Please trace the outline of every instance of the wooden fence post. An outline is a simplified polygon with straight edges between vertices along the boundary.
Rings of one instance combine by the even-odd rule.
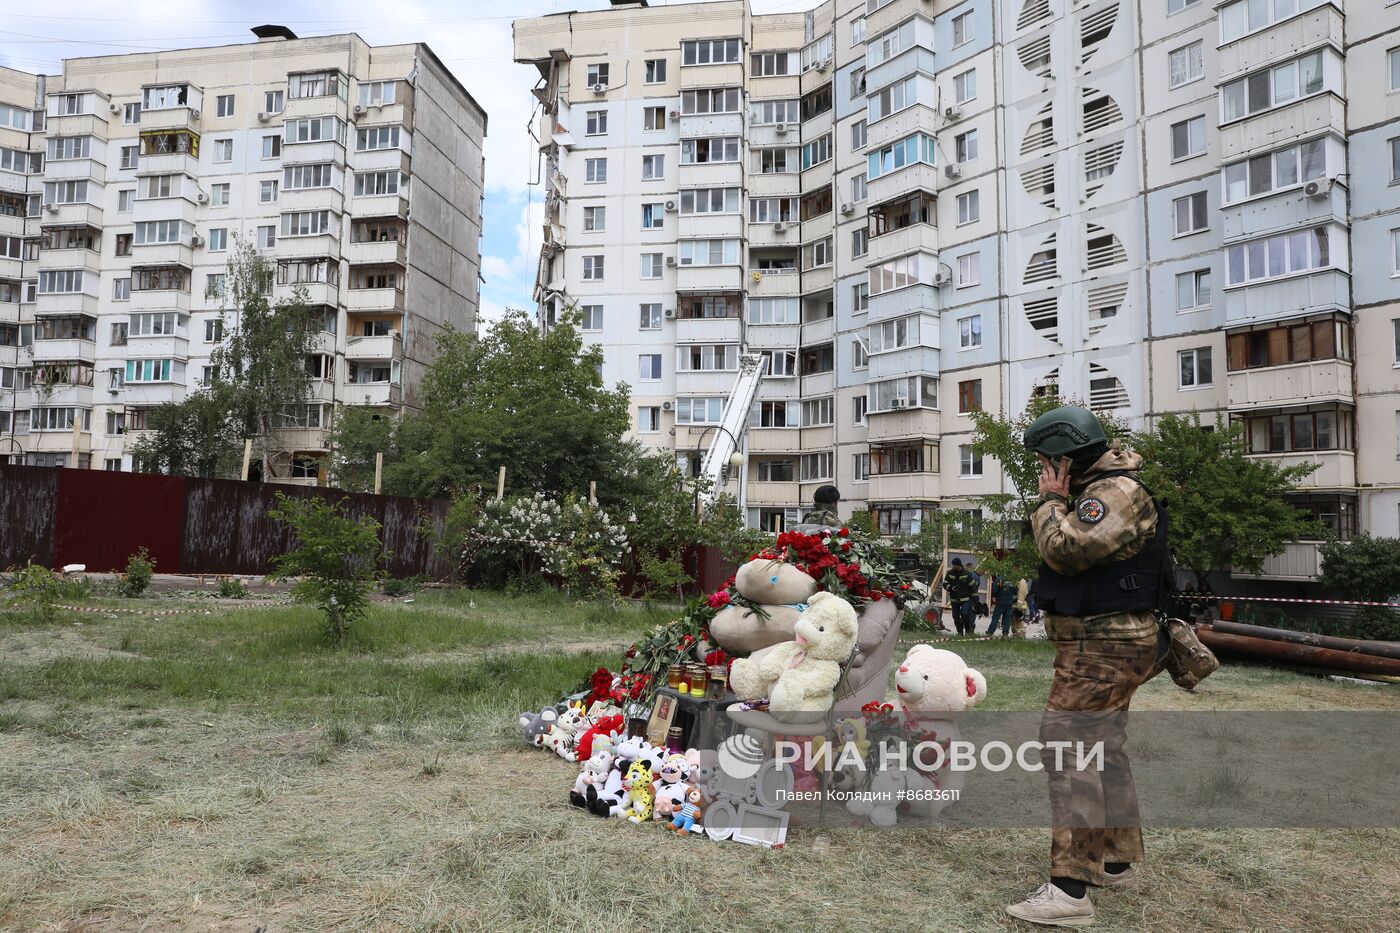
[[[240,476],[242,481],[247,481],[249,472],[252,449],[252,443],[251,438],[246,438],[245,442]]]
[[[596,505],[597,503],[597,481],[590,481],[589,499],[590,503]]]
[[[374,491],[376,495],[380,494],[382,483],[383,451],[376,453],[375,464]]]
[[[506,469],[505,465],[501,465],[499,469],[496,499],[498,502],[503,498],[505,483]]]

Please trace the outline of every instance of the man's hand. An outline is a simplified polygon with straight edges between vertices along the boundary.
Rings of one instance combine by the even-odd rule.
[[[1039,493],[1043,496],[1050,494],[1056,495],[1068,499],[1070,492],[1070,478],[1069,473],[1070,461],[1066,458],[1061,458],[1058,462],[1052,461],[1042,453],[1037,455],[1042,464],[1042,472],[1039,479]]]

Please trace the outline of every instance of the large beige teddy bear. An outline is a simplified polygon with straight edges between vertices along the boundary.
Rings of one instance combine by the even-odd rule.
[[[737,659],[731,668],[730,681],[736,696],[748,699],[769,697],[769,714],[780,720],[792,723],[814,721],[827,712],[833,704],[833,691],[840,679],[841,667],[852,655],[858,634],[857,614],[850,604],[831,593],[819,592],[810,597],[794,628],[794,640],[773,646],[756,658]]]
[[[736,574],[735,587],[740,595],[764,608],[763,616],[743,606],[731,605],[719,611],[709,625],[711,639],[730,654],[749,654],[775,644],[791,640],[802,605],[817,591],[817,583],[812,577],[794,565],[779,560],[759,558],[742,565]]]
[[[961,657],[953,652],[922,644],[912,647],[895,674],[896,689],[905,717],[911,752],[918,733],[932,733],[946,751],[948,743],[959,739],[958,715],[982,702],[987,692],[985,677],[978,671],[968,667]],[[966,772],[951,770],[946,761],[938,769],[930,771],[917,768],[888,767],[873,775],[869,796],[848,801],[847,809],[854,814],[869,817],[876,826],[895,825],[899,801],[904,801],[906,811],[914,816],[928,818],[938,815],[952,800],[947,798],[952,791],[962,792]]]

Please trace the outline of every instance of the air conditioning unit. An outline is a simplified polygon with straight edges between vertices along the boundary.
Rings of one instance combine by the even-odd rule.
[[[198,234],[194,234],[191,238],[191,245],[197,248],[203,246],[205,242],[204,237]]]
[[[594,94],[600,95],[606,93],[608,85],[601,82],[591,84],[590,89]]]
[[[908,406],[908,402],[906,399],[897,398],[890,400],[890,409],[901,409]]]
[[[677,202],[673,200],[667,200],[664,205],[667,212],[676,212],[678,208]]]
[[[209,201],[209,195],[203,191],[199,191],[196,195],[196,199],[197,203],[204,204]]]
[[[1308,182],[1304,187],[1304,194],[1310,198],[1319,199],[1327,197],[1330,193],[1335,182],[1333,178],[1322,178]]]
[[[676,318],[676,309],[672,308],[666,308],[663,312],[663,317],[668,320],[672,320]]]
[[[831,63],[831,59],[825,59],[816,63],[815,68],[820,72],[825,73],[830,67]]]
[[[674,403],[668,400],[663,402],[662,407],[661,405],[663,411],[668,412],[672,411],[674,407]]]
[[[843,216],[851,216],[854,212],[854,205],[850,203],[846,203],[841,205],[840,211]]]
[[[359,117],[365,115],[368,109],[364,105],[356,104],[352,110],[353,117]]]
[[[777,135],[786,135],[790,129],[789,125],[785,123],[780,123],[775,125],[775,131]]]
[[[944,108],[943,115],[948,120],[957,120],[961,118],[963,114],[962,107],[955,105],[949,105]]]
[[[258,122],[262,123],[266,123],[270,121],[271,115],[267,112],[257,112],[257,118]]]
[[[963,174],[963,170],[960,163],[950,163],[945,166],[945,175],[949,178],[960,178]]]
[[[779,234],[786,232],[788,228],[785,222],[780,221],[773,224],[773,232]]]
[[[201,117],[201,111],[197,109],[191,108],[190,113],[190,118],[197,120]]]
[[[57,204],[49,203],[44,205],[44,210],[49,213],[57,213],[59,209]]]
[[[938,270],[933,277],[933,285],[936,287],[945,287],[951,283],[951,276],[946,270]]]
[[[681,115],[680,111],[676,110],[669,111],[669,119],[673,122],[680,120]]]
[[[669,267],[675,267],[677,263],[676,257],[672,256],[666,256],[666,265]]]
[[[114,101],[109,103],[109,111],[112,113],[118,113],[121,109],[121,105]]]

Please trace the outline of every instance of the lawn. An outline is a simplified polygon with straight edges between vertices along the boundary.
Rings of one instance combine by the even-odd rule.
[[[378,602],[345,650],[324,647],[314,613],[299,607],[173,598],[91,602],[106,607],[179,608],[180,614],[68,613],[51,626],[0,617],[0,929],[69,931],[576,930],[987,930],[1022,929],[1000,910],[1041,880],[1049,835],[1044,830],[876,833],[834,829],[829,853],[812,851],[813,829],[794,829],[785,850],[770,851],[663,836],[659,830],[585,816],[565,802],[576,768],[519,742],[514,717],[547,702],[599,664],[615,665],[621,649],[669,609],[572,603],[551,595],[432,592],[406,602]],[[1391,930],[1400,928],[1400,831],[1148,831],[1149,867],[1140,885],[1101,896],[1099,928],[1107,930]],[[1226,667],[1191,696],[1159,677],[1139,694],[1142,709],[1400,709],[1400,689],[1332,681],[1259,667]],[[974,642],[956,648],[988,677],[992,709],[1038,709],[1048,688],[1051,652],[1043,643]]]

